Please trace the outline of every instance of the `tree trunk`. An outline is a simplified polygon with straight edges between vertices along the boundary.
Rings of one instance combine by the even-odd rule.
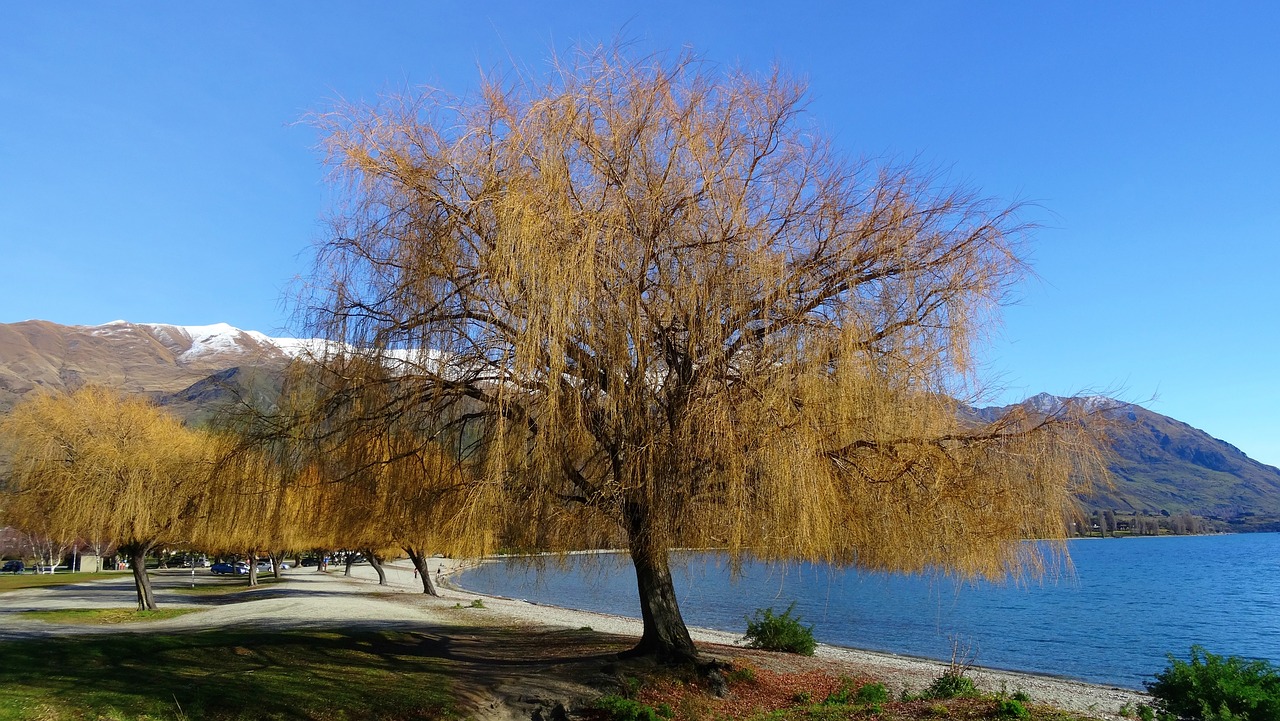
[[[655,657],[659,662],[677,664],[698,662],[698,653],[681,615],[670,572],[668,546],[654,528],[647,511],[639,504],[629,504],[626,514],[630,553],[636,573],[643,625],[643,634],[639,643],[627,655]]]
[[[256,549],[251,549],[248,554],[248,585],[251,587],[255,587],[259,585],[257,575],[257,570]]]
[[[138,607],[138,611],[151,610],[156,610],[157,606],[149,577],[146,571],[145,561],[149,546],[141,544],[133,544],[121,549],[127,553],[130,560],[136,589]]]
[[[349,577],[352,575],[352,567],[354,563],[354,558],[356,554],[353,552],[346,553],[344,576]]]
[[[273,577],[278,580],[282,578],[282,567],[285,557],[285,552],[282,551],[271,554],[271,557]]]
[[[423,592],[429,595],[438,597],[440,594],[432,580],[426,560],[425,554],[417,551],[415,548],[406,546],[404,549],[409,556],[423,585]]]
[[[382,559],[374,553],[372,549],[366,549],[365,554],[370,564],[374,569],[378,576],[380,586],[386,586],[388,585],[384,569],[382,563]]]

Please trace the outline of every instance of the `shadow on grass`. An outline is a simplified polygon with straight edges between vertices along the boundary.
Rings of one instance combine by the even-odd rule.
[[[35,708],[41,718],[132,718],[145,717],[201,719],[451,719],[465,715],[477,699],[503,695],[499,688],[536,688],[549,673],[579,680],[625,647],[625,642],[580,632],[503,629],[425,629],[410,631],[395,629],[275,631],[232,630],[166,635],[127,634],[0,642],[0,719],[29,718]]]

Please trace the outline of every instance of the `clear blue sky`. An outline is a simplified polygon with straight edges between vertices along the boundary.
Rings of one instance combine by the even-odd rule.
[[[711,61],[765,70],[774,60],[811,80],[813,114],[853,153],[921,160],[998,197],[1036,201],[1031,217],[1043,224],[1031,252],[1039,280],[1026,283],[987,352],[991,371],[1008,389],[1000,398],[1094,390],[1116,391],[1225,439],[1262,461],[1280,465],[1280,300],[1280,5],[1272,2],[840,3],[793,8],[774,2],[304,3],[2,3],[0,15],[0,323],[39,318],[67,324],[98,324],[116,319],[183,324],[225,323],[276,334],[290,331],[282,295],[295,275],[307,271],[310,243],[321,235],[327,196],[313,129],[296,122],[308,111],[326,109],[335,98],[370,99],[382,91],[429,83],[461,92],[473,86],[478,70],[513,61],[537,70],[552,50],[621,34],[652,50],[691,46]]]

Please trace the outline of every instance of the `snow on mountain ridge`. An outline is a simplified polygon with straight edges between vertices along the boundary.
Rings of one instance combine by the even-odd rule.
[[[305,339],[269,336],[258,331],[246,331],[223,322],[207,325],[179,325],[159,323],[130,323],[126,321],[113,321],[106,324],[90,327],[94,333],[114,334],[134,328],[144,329],[162,343],[174,349],[184,348],[176,359],[184,364],[208,355],[231,355],[252,354],[275,351],[289,358],[295,358],[308,353],[314,353],[326,346],[326,341],[319,339]]]
[[[1068,401],[1082,404],[1087,413],[1110,409],[1126,405],[1124,402],[1102,395],[1067,397],[1057,396],[1046,392],[1042,392],[1021,402],[1037,412],[1047,415],[1058,413]]]

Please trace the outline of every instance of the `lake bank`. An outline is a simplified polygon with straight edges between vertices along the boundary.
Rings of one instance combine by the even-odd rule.
[[[1069,544],[1074,567],[1056,577],[1021,584],[957,583],[945,578],[840,571],[802,564],[784,567],[745,563],[736,578],[716,554],[673,554],[673,577],[687,624],[741,634],[745,618],[759,608],[786,609],[791,602],[821,643],[931,659],[950,659],[958,645],[961,657],[977,665],[1068,678],[1138,690],[1167,664],[1167,653],[1185,658],[1192,644],[1199,644],[1216,654],[1280,660],[1280,534],[1132,538],[1121,542],[1077,541]],[[638,615],[633,572],[624,558],[585,555],[570,557],[568,570],[550,563],[543,573],[533,573],[521,565],[485,567],[463,574],[461,584],[474,591],[612,614]]]
[[[1121,709],[1151,702],[1149,696],[1136,690],[1089,683],[1068,678],[987,668],[971,667],[968,673],[982,689],[989,691],[1024,691],[1036,701],[1068,710],[1117,718]],[[476,560],[433,559],[444,574],[443,592],[463,600],[481,596],[486,607],[515,615],[533,623],[571,628],[590,627],[593,631],[638,638],[643,630],[641,620],[623,615],[576,609],[522,599],[472,592],[461,583],[466,571],[473,570],[487,562],[500,563],[505,558]],[[817,661],[835,663],[857,674],[875,678],[886,684],[896,696],[903,688],[918,692],[947,670],[948,664],[933,659],[823,644],[819,644],[815,654]],[[696,642],[728,649],[741,648],[741,633],[691,626],[690,632]]]

